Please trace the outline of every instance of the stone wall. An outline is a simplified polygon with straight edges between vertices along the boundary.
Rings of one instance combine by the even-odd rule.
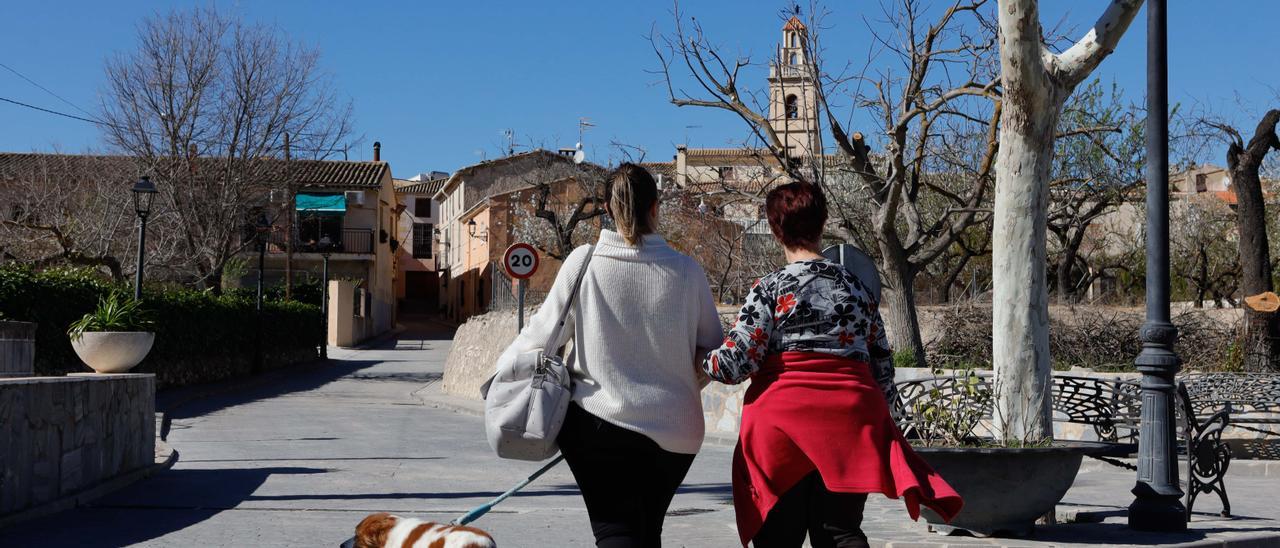
[[[479,388],[494,370],[497,359],[516,337],[516,311],[496,311],[472,317],[457,330],[446,362],[442,386],[442,393],[473,399],[480,399]],[[526,313],[526,321],[534,311],[529,309]]]
[[[155,444],[155,377],[149,374],[120,374],[114,375],[78,374],[64,377],[36,377],[0,379],[0,517],[35,507],[90,488],[102,482],[153,464]]]

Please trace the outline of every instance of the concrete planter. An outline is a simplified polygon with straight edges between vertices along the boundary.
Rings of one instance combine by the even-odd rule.
[[[71,341],[73,348],[79,357],[91,368],[98,373],[124,373],[138,364],[147,356],[155,340],[155,334],[151,332],[85,332],[79,339]]]
[[[1009,535],[1024,536],[1032,532],[1036,520],[1052,511],[1072,485],[1085,454],[1106,453],[1112,448],[1111,444],[1092,442],[1060,442],[1048,447],[1026,448],[985,448],[917,447],[916,451],[965,499],[963,509],[949,525],[935,513],[922,507],[922,515],[935,531],[948,534],[956,530],[967,531],[978,536]]]

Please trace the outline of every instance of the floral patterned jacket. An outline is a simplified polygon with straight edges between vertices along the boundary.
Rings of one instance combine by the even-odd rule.
[[[838,264],[825,260],[805,260],[791,263],[761,279],[752,289],[734,325],[720,348],[711,352],[703,363],[703,369],[712,379],[729,384],[741,383],[758,370],[768,355],[788,351],[828,353],[869,363],[888,402],[896,402],[892,353],[887,341],[876,299],[859,280]]]

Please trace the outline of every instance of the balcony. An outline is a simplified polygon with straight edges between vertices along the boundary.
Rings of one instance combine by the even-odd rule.
[[[331,253],[363,254],[373,254],[374,237],[372,229],[349,229],[345,228],[335,232],[338,236],[337,241],[326,242]],[[302,236],[296,228],[293,232],[293,252],[298,253],[318,253],[324,251],[324,245],[317,238],[316,234],[312,233]],[[282,227],[272,231],[269,241],[268,252],[274,254],[282,254],[286,252],[287,246],[286,232]]]

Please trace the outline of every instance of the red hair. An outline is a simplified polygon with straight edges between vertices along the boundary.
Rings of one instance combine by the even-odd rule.
[[[772,233],[786,248],[797,248],[810,246],[820,242],[827,217],[827,206],[824,194],[816,185],[803,182],[794,182],[773,188],[766,197],[766,213]]]

